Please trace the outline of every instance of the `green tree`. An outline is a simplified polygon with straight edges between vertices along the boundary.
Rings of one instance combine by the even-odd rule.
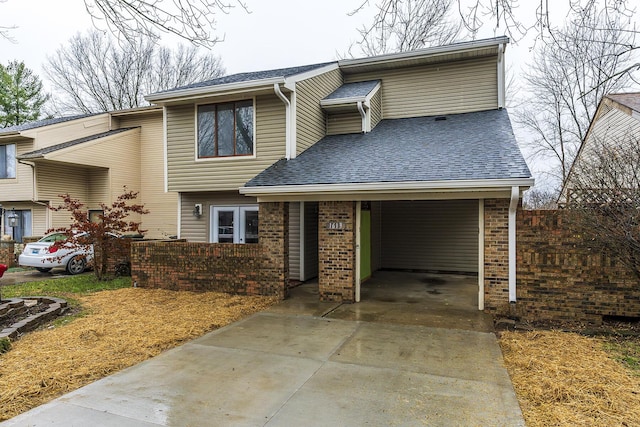
[[[37,75],[35,75],[31,69],[27,68],[23,62],[15,60],[10,62],[7,66],[0,64],[0,128],[12,126],[39,119],[41,115],[41,108],[50,97],[43,92],[43,86],[41,81]]]

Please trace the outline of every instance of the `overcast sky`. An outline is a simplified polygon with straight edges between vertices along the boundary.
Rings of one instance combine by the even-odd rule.
[[[356,29],[371,20],[373,7],[352,16],[348,16],[363,0],[334,0],[312,1],[288,0],[246,0],[250,10],[249,15],[238,6],[228,14],[219,14],[217,35],[224,36],[225,41],[216,45],[212,51],[221,56],[228,73],[267,69],[329,61],[345,54],[358,35]],[[5,64],[12,59],[22,60],[44,78],[42,65],[50,55],[76,33],[92,29],[92,23],[82,0],[0,0],[0,26],[17,26],[10,32],[16,43],[0,39],[0,62]],[[513,42],[507,49],[507,61],[519,64],[527,58],[529,42],[525,41],[516,46]],[[504,34],[486,26],[479,38]],[[524,17],[531,16],[533,12],[524,5],[520,13]],[[162,43],[171,45],[177,41],[165,36]]]

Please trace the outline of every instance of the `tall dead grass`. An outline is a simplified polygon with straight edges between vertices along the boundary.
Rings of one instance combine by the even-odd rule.
[[[0,355],[0,422],[91,382],[154,356],[165,350],[266,308],[275,302],[274,298],[234,296],[215,292],[199,293],[128,288],[111,291],[105,291],[85,296],[74,295],[89,312],[86,316],[74,320],[65,326],[33,332],[14,343],[10,352]]]

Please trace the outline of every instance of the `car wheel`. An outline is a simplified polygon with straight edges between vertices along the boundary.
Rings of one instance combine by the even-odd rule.
[[[69,274],[74,275],[82,273],[85,269],[85,259],[81,256],[77,255],[70,259],[66,266],[66,270]]]
[[[46,268],[36,267],[36,270],[43,273],[46,273],[52,270],[52,268]]]

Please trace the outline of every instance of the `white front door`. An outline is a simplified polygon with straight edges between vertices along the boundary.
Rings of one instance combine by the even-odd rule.
[[[211,224],[210,241],[213,243],[258,243],[258,206],[252,206],[239,207],[235,206],[221,207],[211,206]]]

